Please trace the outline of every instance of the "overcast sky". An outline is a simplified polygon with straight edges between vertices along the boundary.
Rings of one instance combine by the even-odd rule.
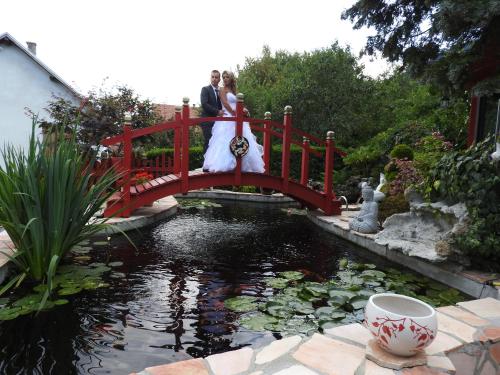
[[[79,2],[68,0],[7,0],[2,2],[0,13],[0,33],[8,32],[21,43],[32,41],[37,43],[37,56],[59,76],[83,94],[102,85],[104,80],[107,88],[123,83],[135,90],[142,98],[149,98],[158,103],[181,104],[183,96],[188,96],[192,103],[199,103],[200,88],[208,83],[211,69],[236,71],[238,65],[243,66],[247,57],[260,57],[263,45],[268,45],[274,51],[304,52],[327,47],[337,40],[341,46],[349,46],[356,55],[365,44],[369,30],[353,30],[351,23],[340,19],[341,12],[355,2],[350,0],[281,0],[217,1],[195,0],[176,1],[126,0],[88,0]],[[362,60],[365,65],[365,73],[374,76],[386,70],[388,65],[383,61],[370,62],[367,58]]]

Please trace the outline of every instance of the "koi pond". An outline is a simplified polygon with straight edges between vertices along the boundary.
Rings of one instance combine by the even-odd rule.
[[[62,266],[57,281],[59,295],[48,310],[35,314],[26,310],[25,305],[40,297],[32,294],[16,301],[13,296],[0,300],[0,374],[123,374],[160,364],[218,353],[250,345],[260,346],[283,336],[297,334],[306,335],[329,327],[361,321],[366,300],[373,293],[388,291],[415,296],[436,306],[452,304],[468,298],[454,290],[403,269],[319,229],[306,218],[301,210],[234,203],[212,204],[207,201],[181,200],[182,208],[176,216],[129,234],[136,248],[122,236],[95,239],[72,250],[72,259],[82,266]],[[84,277],[78,281],[73,280],[79,273]]]

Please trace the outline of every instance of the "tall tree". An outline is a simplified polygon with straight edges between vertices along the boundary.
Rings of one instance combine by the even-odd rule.
[[[239,90],[245,93],[247,104],[257,118],[262,116],[265,111],[271,111],[276,121],[283,117],[283,109],[285,105],[293,105],[294,126],[313,134],[324,136],[328,130],[335,130],[337,140],[342,144],[359,144],[368,139],[380,130],[371,118],[375,105],[373,100],[374,90],[374,81],[362,75],[363,68],[349,49],[343,49],[335,43],[330,47],[301,54],[278,51],[273,55],[266,46],[261,58],[248,58],[243,68],[239,69]]]
[[[447,92],[462,92],[467,83],[471,80],[478,63],[493,59],[491,66],[492,74],[499,73],[500,69],[498,62],[500,57],[500,0],[359,0],[342,14],[342,19],[348,19],[353,22],[355,30],[365,26],[375,28],[376,34],[368,38],[364,51],[369,55],[380,53],[391,62],[402,61],[402,67],[416,77],[421,77],[438,85]]]

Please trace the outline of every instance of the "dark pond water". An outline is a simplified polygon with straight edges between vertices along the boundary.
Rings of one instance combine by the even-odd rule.
[[[253,332],[239,327],[235,322],[239,315],[224,308],[224,300],[237,295],[264,296],[273,293],[262,280],[281,271],[298,270],[306,271],[312,279],[327,279],[336,273],[339,259],[346,257],[354,261],[375,263],[383,269],[385,264],[373,255],[318,229],[303,216],[289,215],[281,209],[237,204],[226,204],[221,208],[182,211],[176,216],[131,235],[138,248],[138,252],[122,238],[113,238],[109,247],[94,248],[91,254],[93,261],[124,261],[116,270],[126,275],[121,278],[109,278],[112,287],[83,292],[70,298],[70,303],[35,316],[21,317],[12,321],[0,322],[0,374],[124,374],[150,366],[195,357],[200,357],[249,345],[260,345],[275,339],[271,333]]]

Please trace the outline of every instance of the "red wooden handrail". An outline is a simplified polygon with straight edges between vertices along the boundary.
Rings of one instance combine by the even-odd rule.
[[[340,212],[340,205],[334,194],[333,189],[334,154],[346,155],[335,147],[332,131],[328,131],[326,141],[320,139],[292,126],[292,110],[290,106],[285,107],[283,125],[271,120],[271,114],[267,111],[264,119],[259,119],[244,117],[244,108],[243,95],[238,93],[235,117],[190,118],[189,98],[183,98],[183,107],[176,107],[175,117],[173,121],[161,123],[150,127],[138,129],[131,129],[130,116],[126,118],[123,129],[123,134],[104,139],[101,144],[109,146],[118,143],[123,143],[124,155],[120,167],[126,174],[121,192],[122,210],[121,216],[130,216],[132,205],[135,209],[139,203],[152,198],[152,195],[141,195],[167,182],[177,180],[178,187],[176,191],[185,194],[194,187],[189,177],[189,128],[203,122],[212,121],[222,121],[235,122],[235,136],[243,136],[243,123],[248,122],[252,130],[263,133],[263,156],[265,171],[261,176],[268,176],[274,178],[279,184],[279,188],[283,193],[292,195],[297,194],[297,184],[308,187],[310,156],[324,157],[325,163],[323,193],[316,193],[321,195],[320,202],[305,193],[298,195],[299,200],[304,198],[306,202],[315,202],[314,207],[320,207],[328,214],[335,212]],[[132,139],[155,133],[170,130],[174,131],[174,159],[167,164],[167,159],[164,153],[155,159],[147,162],[132,162]],[[270,176],[271,163],[272,136],[282,140],[281,159],[281,176]],[[290,181],[290,160],[291,152],[290,148],[293,143],[302,149],[300,176],[300,181]],[[132,186],[132,173],[138,169],[143,169],[155,174],[156,179],[144,184]],[[243,181],[242,166],[242,158],[237,157],[234,176],[229,176],[233,181],[223,180],[236,185],[241,185]],[[270,180],[263,180],[259,178],[252,183],[268,186]],[[214,184],[218,182],[216,175],[196,174],[194,175],[206,175]],[[321,152],[311,146],[311,142],[325,148],[325,153]],[[173,173],[178,176],[167,176],[166,173]],[[248,184],[248,177],[245,173],[245,178]],[[298,136],[303,138],[297,141]]]

